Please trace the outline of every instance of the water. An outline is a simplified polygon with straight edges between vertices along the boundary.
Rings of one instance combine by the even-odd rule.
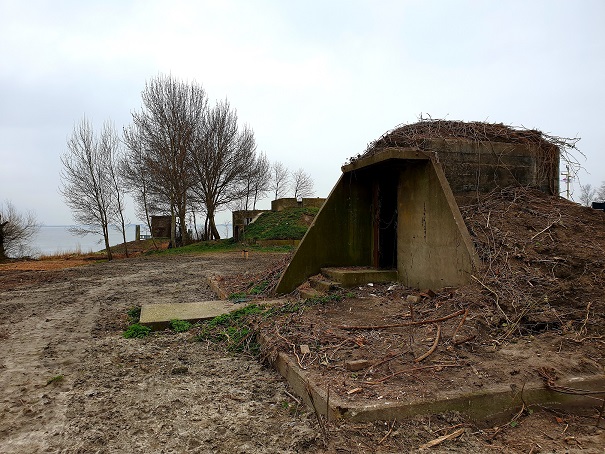
[[[26,255],[35,256],[77,252],[86,253],[100,251],[105,249],[102,235],[98,235],[88,234],[84,236],[73,235],[68,229],[75,226],[61,225],[63,226],[42,226],[35,237],[33,238],[30,246],[30,250]],[[123,243],[122,233],[110,227],[109,234],[110,247]],[[135,241],[136,224],[131,224],[126,226],[126,241]],[[223,238],[231,236],[232,233],[230,224],[218,224],[217,227],[220,233]],[[149,233],[146,227],[141,224],[141,234]]]
[[[84,236],[79,236],[74,234],[69,231],[70,226],[42,226],[35,237],[32,239],[31,250],[31,255],[37,256],[42,255],[49,255],[74,252],[80,252],[85,253],[103,250],[105,247],[102,235],[88,234]],[[123,243],[122,233],[110,227],[109,234],[110,246]],[[131,241],[135,240],[135,225],[131,224],[126,227],[126,240]],[[143,228],[141,228],[141,233],[145,233]]]

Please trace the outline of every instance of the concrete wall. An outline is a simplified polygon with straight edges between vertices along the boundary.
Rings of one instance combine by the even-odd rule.
[[[454,194],[473,191],[484,192],[489,192],[499,187],[516,186],[527,186],[536,188],[553,195],[559,195],[559,154],[550,162],[543,152],[527,145],[498,142],[482,143],[461,139],[427,139],[422,148],[436,153]]]
[[[409,287],[438,289],[445,286],[458,285],[468,282],[477,258],[467,230],[441,168],[430,161],[409,162],[402,170],[399,178],[398,201],[397,264],[399,280]]]
[[[245,227],[256,220],[260,215],[264,213],[269,212],[269,210],[240,210],[236,211],[232,211],[232,215],[233,237],[235,241],[241,241],[243,232],[245,236]]]
[[[151,233],[152,237],[157,238],[169,238],[171,235],[171,216],[151,216]]]
[[[352,173],[342,175],[323,205],[298,247],[288,267],[284,272],[276,289],[277,294],[289,293],[311,276],[319,273],[321,267],[332,266],[354,266],[371,265],[371,250],[372,220],[369,214],[371,210],[371,185],[361,171],[359,175]]]
[[[288,208],[307,207],[312,207],[321,208],[326,199],[324,198],[303,198],[301,202],[298,202],[296,198],[282,198],[271,201],[271,211],[281,211]]]

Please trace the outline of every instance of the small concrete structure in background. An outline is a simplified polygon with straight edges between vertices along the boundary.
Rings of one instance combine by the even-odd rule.
[[[311,207],[320,208],[322,207],[326,199],[317,197],[318,198],[282,198],[271,201],[271,211],[277,212],[282,211],[289,208],[294,208]]]
[[[278,294],[288,293],[325,267],[368,267],[397,270],[398,280],[412,288],[440,288],[467,283],[480,262],[454,196],[470,197],[508,186],[534,187],[550,194],[559,194],[559,148],[538,131],[514,129],[501,124],[471,123],[429,120],[395,129],[371,144],[364,154],[351,159],[350,163],[342,167],[342,174],[297,249],[288,267],[284,272],[276,288]]]
[[[302,198],[298,200],[295,198],[282,198],[271,201],[271,210],[238,210],[232,212],[233,237],[236,242],[245,241],[245,227],[256,221],[258,217],[265,213],[282,211],[286,209],[306,207],[313,207],[320,208],[326,200],[325,198]],[[282,240],[287,242],[288,245],[292,244],[294,240]]]
[[[151,236],[154,238],[169,238],[171,235],[171,224],[172,216],[151,216]]]
[[[237,242],[244,240],[244,235],[245,227],[252,223],[262,214],[271,211],[269,210],[239,210],[232,212],[233,238]]]

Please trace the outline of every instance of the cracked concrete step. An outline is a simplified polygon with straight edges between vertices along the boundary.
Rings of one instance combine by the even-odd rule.
[[[305,299],[316,298],[320,298],[326,295],[326,293],[318,290],[311,287],[305,287],[299,288],[299,294],[301,298]]]
[[[312,288],[317,290],[321,292],[329,292],[332,290],[336,290],[340,285],[336,282],[325,279],[323,276],[319,275],[320,276],[313,276],[309,279],[309,283]]]
[[[368,283],[389,282],[396,282],[398,278],[397,270],[381,270],[373,268],[363,267],[349,267],[347,268],[322,268],[321,273],[330,279],[337,282],[344,287],[354,287],[360,285],[364,285]]]

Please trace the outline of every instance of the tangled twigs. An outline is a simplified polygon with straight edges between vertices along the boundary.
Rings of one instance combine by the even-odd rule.
[[[510,321],[507,315],[503,310],[499,304],[499,295],[492,289],[485,284],[479,279],[475,276],[471,274],[471,278],[475,280],[477,282],[483,287],[495,296],[495,304],[498,309],[503,315],[508,323],[510,323]]]
[[[300,358],[296,351],[296,344],[293,343],[280,334],[278,329],[276,326],[275,331],[276,335],[289,345],[291,348],[293,353],[297,359],[298,364],[301,369],[305,370],[307,369],[303,366]]]
[[[416,363],[420,362],[425,359],[433,353],[436,349],[441,336],[441,325],[437,323],[437,332],[433,344],[429,350],[425,353],[414,360]]]
[[[363,325],[353,326],[341,325],[337,327],[344,330],[372,330],[393,328],[413,326],[429,324],[434,324],[448,320],[454,318],[463,314],[468,310],[463,309],[440,318],[431,319],[420,321],[409,322],[397,324],[383,325]]]
[[[537,237],[549,229],[554,225],[560,222],[561,220],[561,213],[559,213],[559,215],[558,219],[549,224],[547,227],[537,233],[533,236],[531,238],[532,241]]]

